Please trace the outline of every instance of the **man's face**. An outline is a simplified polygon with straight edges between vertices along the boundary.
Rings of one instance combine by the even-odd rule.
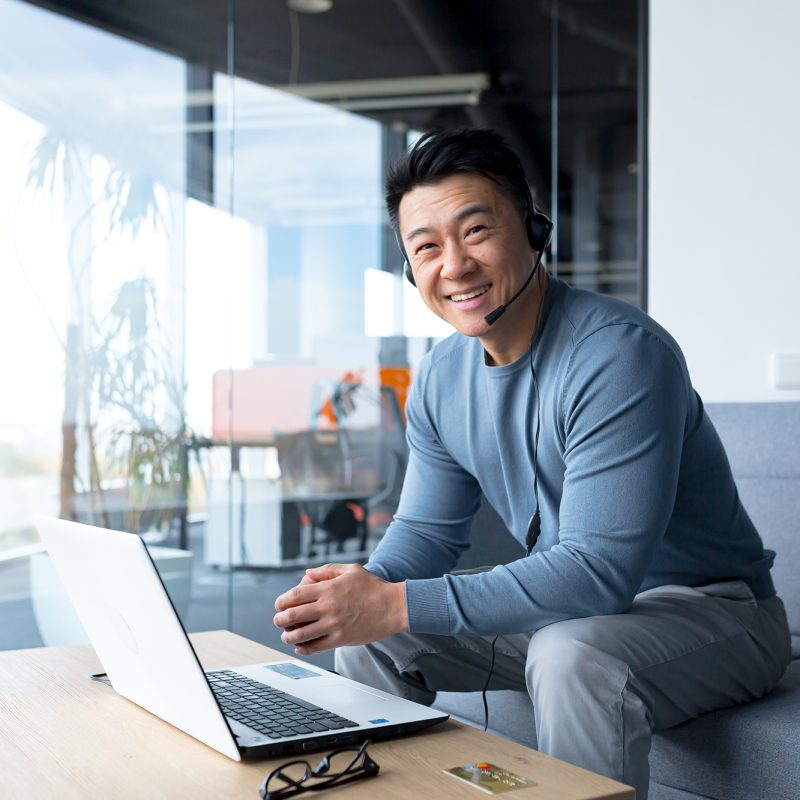
[[[399,207],[400,234],[421,296],[428,307],[464,335],[483,337],[491,330],[483,317],[510,299],[528,276],[533,266],[535,253],[530,247],[522,214],[510,199],[490,180],[480,175],[460,174],[447,177],[433,184],[417,186],[402,197]],[[492,330],[499,333],[511,320],[501,319]]]

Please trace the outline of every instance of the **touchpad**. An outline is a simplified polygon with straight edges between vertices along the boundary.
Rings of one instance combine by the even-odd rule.
[[[374,694],[367,689],[339,685],[328,686],[326,691],[319,692],[310,690],[305,693],[306,698],[325,708],[346,714],[349,707],[352,714],[358,712],[354,709],[369,707],[374,707],[379,703],[388,702],[385,697]]]

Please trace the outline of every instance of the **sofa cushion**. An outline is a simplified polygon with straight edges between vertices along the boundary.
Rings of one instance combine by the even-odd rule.
[[[709,800],[709,798],[702,797],[692,792],[687,792],[667,786],[651,780],[649,787],[649,791],[648,800]]]
[[[709,404],[706,409],[724,444],[743,504],[761,535],[766,547],[776,551],[776,559],[772,572],[777,591],[785,603],[790,630],[796,636],[800,636],[800,582],[795,578],[800,572],[800,454],[800,402],[785,403]]]
[[[707,797],[729,800],[750,800],[763,797],[773,800],[797,800],[800,783],[800,761],[797,757],[800,745],[800,661],[793,661],[776,689],[761,700],[733,708],[706,714],[693,721],[659,733],[654,737],[650,760],[652,781]]]

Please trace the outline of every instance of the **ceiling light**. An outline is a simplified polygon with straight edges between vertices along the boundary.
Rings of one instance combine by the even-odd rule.
[[[299,13],[313,14],[327,12],[333,7],[333,0],[287,0],[287,4],[290,10]]]
[[[456,74],[323,82],[319,83],[293,84],[273,87],[279,90],[309,99],[328,103],[350,111],[388,110],[406,108],[419,108],[460,105],[478,106],[482,93],[491,87],[488,73]]]

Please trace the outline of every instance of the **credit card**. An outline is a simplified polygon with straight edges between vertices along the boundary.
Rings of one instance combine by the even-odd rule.
[[[489,794],[501,793],[528,786],[535,786],[536,783],[496,765],[486,762],[476,762],[470,765],[454,767],[443,771]]]

